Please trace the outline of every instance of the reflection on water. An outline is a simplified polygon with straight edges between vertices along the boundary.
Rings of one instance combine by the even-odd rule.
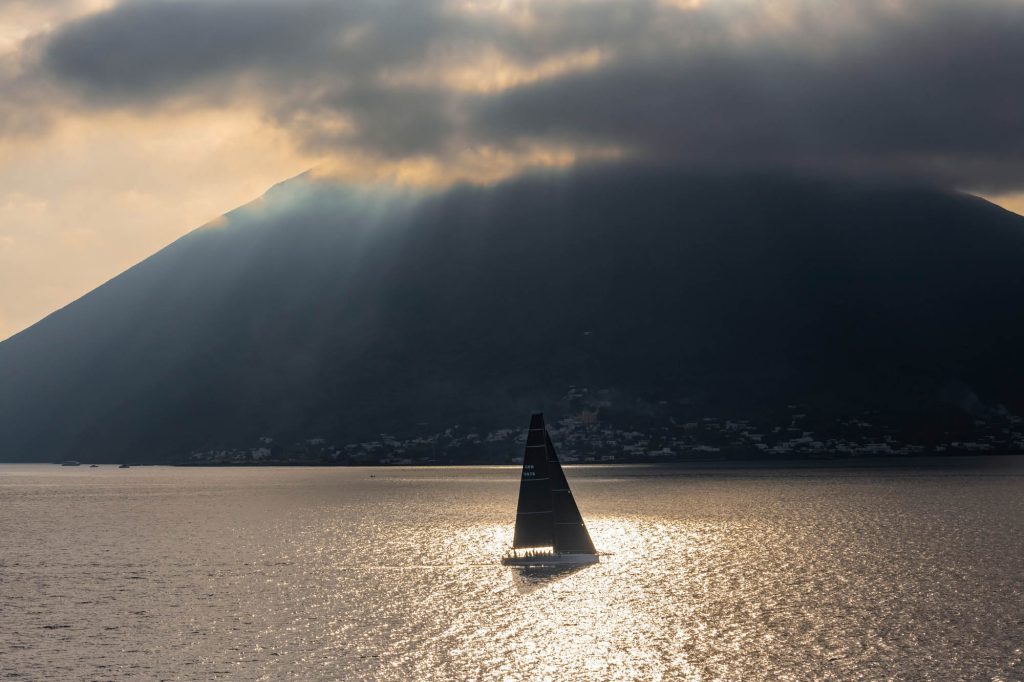
[[[947,471],[684,471],[631,467],[569,468],[574,490],[602,559],[597,565],[529,570],[499,565],[511,539],[518,480],[516,468],[400,469],[321,469],[66,469],[44,466],[0,466],[0,672],[12,678],[208,679],[218,674],[243,679],[643,679],[1022,679],[1024,540],[1024,478],[1020,469]]]
[[[538,566],[510,567],[513,571],[517,589],[520,594],[528,594],[538,589],[586,568],[591,565],[585,564],[580,565],[558,566]]]

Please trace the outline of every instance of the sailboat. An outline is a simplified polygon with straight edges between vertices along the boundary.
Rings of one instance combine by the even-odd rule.
[[[538,413],[531,416],[523,465],[512,549],[502,559],[502,564],[518,566],[558,566],[597,563],[599,558],[573,496],[544,423],[543,414]]]

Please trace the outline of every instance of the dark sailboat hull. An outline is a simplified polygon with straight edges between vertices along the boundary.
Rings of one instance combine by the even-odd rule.
[[[504,565],[530,567],[541,567],[570,566],[591,564],[599,562],[599,555],[595,554],[569,553],[560,553],[556,554],[549,554],[537,555],[529,557],[508,555],[502,558],[501,563]]]

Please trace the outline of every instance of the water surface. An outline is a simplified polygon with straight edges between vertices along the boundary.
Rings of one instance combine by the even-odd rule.
[[[1024,679],[1024,467],[1006,462],[998,467],[861,470],[788,469],[728,470],[645,467],[568,467],[567,472],[598,549],[609,553],[600,564],[565,573],[525,573],[497,562],[511,538],[518,478],[516,468],[280,468],[220,469],[0,466],[0,678],[19,679],[281,679],[771,679]]]

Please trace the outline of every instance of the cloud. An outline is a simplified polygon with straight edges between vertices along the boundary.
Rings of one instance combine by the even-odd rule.
[[[66,22],[30,42],[35,46],[0,82],[18,85],[23,104],[0,109],[0,125],[26,125],[17,115],[57,100],[80,111],[126,108],[140,113],[204,107],[249,107],[292,135],[301,150],[352,169],[356,159],[370,172],[403,163],[459,166],[459,160],[496,154],[529,159],[537,149],[570,150],[568,164],[594,151],[700,165],[781,165],[913,175],[963,187],[1002,192],[1024,187],[1024,44],[1024,5],[1012,0],[802,0],[608,1],[424,0],[413,3],[378,0],[273,2],[268,0],[157,0],[123,3]]]
[[[48,42],[43,67],[69,85],[79,86],[85,96],[113,103],[135,103],[156,102],[183,95],[213,97],[211,83],[234,90],[249,76],[260,76],[267,83],[293,74],[307,80],[327,66],[328,57],[344,52],[338,32],[357,23],[359,13],[345,3],[303,2],[295,5],[257,0],[251,3],[158,0],[150,3],[132,2],[69,23],[57,30]]]
[[[1024,179],[1024,92],[1010,84],[1024,82],[1024,13],[993,7],[988,14],[966,8],[951,8],[934,16],[916,16],[874,27],[868,36],[858,35],[820,51],[812,42],[784,46],[760,41],[702,48],[695,54],[651,54],[623,60],[606,68],[506,92],[482,104],[475,118],[483,136],[494,138],[536,137],[616,142],[643,154],[700,164],[783,162],[919,174],[954,183],[1019,186]]]

